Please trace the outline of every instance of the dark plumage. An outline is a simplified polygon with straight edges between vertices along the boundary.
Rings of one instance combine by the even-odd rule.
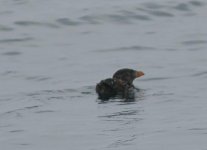
[[[101,82],[97,84],[96,87],[96,91],[98,94],[100,99],[105,100],[109,99],[110,97],[114,97],[117,93],[115,89],[114,88],[114,80],[112,78],[108,78],[104,80],[99,81]]]
[[[101,82],[96,85],[96,91],[100,99],[105,100],[107,100],[118,95],[122,97],[127,98],[132,94],[133,94],[133,88],[134,90],[133,81],[134,79],[144,75],[145,74],[141,71],[137,71],[132,69],[121,69],[114,73],[113,78],[108,78],[104,80],[100,81]]]
[[[114,73],[113,78],[114,79],[119,79],[123,81],[124,82],[129,83],[127,84],[132,84],[134,79],[144,75],[145,74],[141,71],[137,71],[132,69],[127,69],[128,68],[124,69],[121,69]]]

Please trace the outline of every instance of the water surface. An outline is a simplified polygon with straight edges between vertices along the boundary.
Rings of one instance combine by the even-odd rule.
[[[34,150],[57,149],[90,150],[137,149],[144,150],[155,149],[206,150],[207,126],[206,116],[207,64],[207,38],[206,19],[207,9],[205,0],[195,1],[191,0],[175,1],[166,0],[124,1],[110,0],[104,1],[87,0],[83,1],[60,1],[1,0],[0,5],[0,84],[0,145],[3,150],[13,150]],[[126,102],[122,99],[114,99],[107,102],[101,102],[94,91],[96,83],[105,78],[110,77],[117,70],[124,67],[142,70],[147,75],[134,81],[134,85],[139,88],[133,101]]]

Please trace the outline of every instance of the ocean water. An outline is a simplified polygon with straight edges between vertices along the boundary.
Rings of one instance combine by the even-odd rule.
[[[206,118],[207,110],[207,14],[207,2],[203,0],[132,0],[128,1],[122,0],[68,0],[49,0],[45,1],[39,0],[0,0],[0,120],[0,146],[2,150],[91,150],[152,150],[170,149],[183,150],[207,150],[207,122]],[[94,86],[101,80],[112,76],[114,72],[121,68],[131,68],[144,71],[145,76],[134,81],[134,85],[139,88],[133,101],[126,102],[122,99],[115,99],[105,102],[98,101]]]

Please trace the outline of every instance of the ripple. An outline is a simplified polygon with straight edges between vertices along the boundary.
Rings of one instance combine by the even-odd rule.
[[[2,55],[11,56],[21,55],[23,53],[16,51],[12,51],[8,52],[2,53]]]
[[[143,46],[134,45],[136,46],[122,47],[109,49],[105,49],[97,50],[95,51],[102,52],[107,52],[122,51],[133,51],[148,50],[153,50],[156,48]]]
[[[52,28],[58,28],[58,26],[54,24],[50,23],[41,22],[33,21],[17,21],[13,23],[20,26],[44,26]]]
[[[156,3],[152,2],[146,2],[148,3],[144,3],[143,6],[150,9],[160,9],[166,6]]]
[[[30,146],[32,144],[26,143],[21,143],[16,145],[25,146]]]
[[[98,18],[94,16],[86,15],[79,18],[79,19],[89,24],[100,24],[100,21],[98,21]]]
[[[204,5],[204,3],[199,1],[190,1],[189,3],[195,6],[199,6],[199,7]]]
[[[197,47],[191,47],[186,50],[193,51],[197,51],[205,49],[205,47],[204,46],[201,46]]]
[[[24,132],[24,130],[19,129],[17,130],[12,130],[8,132],[15,133]]]
[[[198,131],[201,130],[199,131],[207,130],[207,128],[201,128],[197,127],[199,128],[191,128],[187,130],[193,130]]]
[[[174,17],[174,14],[168,12],[163,10],[154,10],[142,8],[138,7],[140,8],[135,8],[138,10],[149,14],[153,16],[162,17]]]
[[[154,96],[152,97],[157,96],[171,96],[176,94],[172,93],[167,93],[163,91],[160,91],[156,93],[153,93],[147,96]],[[174,102],[174,100],[165,100],[165,103]],[[161,103],[163,103],[162,101]]]
[[[118,8],[117,12],[106,14],[107,13],[103,14],[104,13],[98,14],[89,14],[78,17],[77,21],[66,17],[64,18],[59,18],[55,21],[63,25],[74,26],[82,25],[87,24],[101,24],[102,22],[106,22],[122,24],[131,24],[135,23],[132,21],[150,21],[154,18],[152,16],[159,17],[171,18],[175,16],[173,12],[172,14],[172,8],[181,11],[191,11],[190,6],[199,6],[203,3],[194,1],[191,1],[187,3],[171,3],[161,4],[152,2],[142,3],[141,6],[137,7],[132,7],[128,10],[124,9],[125,10]],[[141,12],[137,12],[137,10],[144,12],[143,15]]]
[[[136,141],[136,135],[132,135],[131,137],[125,139],[121,139],[117,140],[111,144],[106,147],[109,148],[117,148],[121,146],[125,146],[132,145],[132,143],[135,139]]]
[[[119,14],[108,14],[110,15],[105,15],[106,18],[110,21],[118,23],[122,23],[127,24],[131,23],[130,18],[127,17],[123,15]]]
[[[79,92],[75,89],[65,89],[61,90],[44,90],[36,92],[26,94],[26,96],[38,96],[43,95],[41,96],[46,95],[50,97],[51,97],[50,94],[56,94],[54,95],[60,94],[61,94],[61,95],[65,93],[65,94],[68,93],[74,93]]]
[[[148,21],[152,19],[148,16],[146,15],[132,15],[134,16],[129,16],[132,18],[138,20]]]
[[[136,20],[143,21],[149,21],[152,19],[147,15],[137,14],[133,12],[122,10],[123,11],[118,11],[122,13],[120,14],[113,14],[105,15],[104,17],[109,21],[117,23],[127,24],[131,24],[134,23],[132,22]]]
[[[118,112],[116,112],[100,116],[97,117],[104,119],[103,120],[103,121],[112,122],[110,121],[114,122],[118,122],[122,124],[119,125],[123,125],[126,126],[124,125],[134,124],[132,123],[137,122],[143,120],[142,118],[138,118],[137,115],[139,111],[140,113],[140,110],[136,110],[138,109],[134,110],[126,110]]]
[[[155,16],[162,17],[171,17],[175,16],[171,13],[163,11],[157,11],[159,10],[155,11],[149,11],[150,14]]]
[[[181,42],[181,44],[185,45],[189,46],[188,45],[192,46],[190,45],[196,45],[207,44],[207,40],[191,40],[187,41]]]
[[[99,23],[104,22],[117,23],[122,24],[132,24],[133,22],[134,21],[139,20],[144,21],[148,21],[152,19],[147,15],[137,14],[135,12],[126,10],[120,10],[117,12],[112,14],[108,14],[92,15],[86,15],[79,18],[80,19],[82,23],[89,24],[101,24]]]
[[[116,112],[108,115],[100,116],[98,117],[105,117],[103,118],[107,117],[105,118],[111,118],[121,116],[127,116],[136,115],[138,112],[138,110],[128,110],[126,111]]]
[[[89,95],[93,93],[88,91],[84,91],[80,93],[82,94]]]
[[[1,10],[0,15],[9,15],[15,13],[12,11],[7,10],[6,11],[2,11]]]
[[[65,98],[62,96],[52,96],[46,99],[50,100],[63,100]]]
[[[34,39],[35,38],[30,37],[27,37],[23,38],[16,38],[6,39],[2,39],[1,38],[0,43],[17,43],[21,42],[30,41]]]
[[[40,105],[34,105],[32,106],[28,106],[24,107],[11,110],[4,112],[0,114],[2,117],[2,115],[15,114],[18,116],[22,116],[20,114],[21,111],[31,110],[36,109],[42,106]]]
[[[120,10],[122,11],[118,11],[122,14],[126,16],[125,17],[132,19],[139,20],[147,21],[152,19],[147,15],[138,14],[132,11],[124,10]]]
[[[191,76],[195,77],[207,75],[207,71],[203,71],[203,72],[196,73],[192,75]]]
[[[63,25],[72,26],[77,26],[83,23],[80,22],[78,21],[72,21],[71,19],[67,18],[60,18],[55,20],[57,21],[57,22]]]
[[[34,112],[40,114],[44,113],[47,113],[56,112],[53,110],[42,110]]]
[[[8,70],[6,71],[2,73],[1,72],[1,76],[10,77],[16,77],[18,74],[18,72],[13,70]]]
[[[177,4],[177,6],[173,7],[175,9],[181,11],[190,11],[189,5],[185,3],[179,3],[181,4]]]
[[[191,15],[195,15],[195,13],[190,13],[188,12],[192,11],[193,6],[200,7],[204,5],[204,3],[199,1],[188,1],[190,2],[174,3],[170,3],[162,4],[151,2],[147,2],[142,4],[143,7],[137,7],[136,9],[140,11],[142,11],[151,15],[159,17],[174,17],[175,15],[171,12],[168,10],[172,10],[172,9],[189,13],[185,15],[193,16]]]
[[[70,89],[54,90],[44,90],[31,93],[26,94],[26,96],[33,97],[31,98],[39,100],[41,99],[42,102],[45,103],[45,101],[51,101],[64,100],[68,100],[68,98],[70,99],[83,97],[90,96],[95,94],[95,87],[91,88],[91,86],[87,87],[89,88],[83,87],[76,89]]]
[[[2,25],[0,25],[0,31],[10,31],[15,30],[13,28]]]
[[[39,105],[33,105],[35,106],[31,106],[23,107],[26,109],[32,109],[39,108],[41,106]]]
[[[42,81],[45,81],[51,79],[50,77],[46,77],[38,76],[31,76],[24,78],[27,80]]]
[[[10,114],[15,114],[16,118],[17,116],[20,117],[18,116],[22,117],[21,116],[19,113],[19,111],[25,110],[22,108],[18,108],[20,109],[15,109],[4,112],[0,114],[0,116],[2,116]]]

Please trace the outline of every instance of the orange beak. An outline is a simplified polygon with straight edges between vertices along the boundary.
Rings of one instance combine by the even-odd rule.
[[[143,76],[145,74],[141,71],[136,71],[136,78]]]

